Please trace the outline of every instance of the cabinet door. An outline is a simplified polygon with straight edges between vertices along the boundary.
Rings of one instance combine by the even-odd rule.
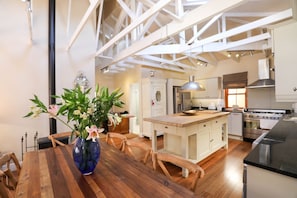
[[[243,117],[242,113],[232,113],[229,115],[228,122],[229,127],[228,129],[228,133],[233,135],[242,136],[243,126]]]
[[[290,24],[274,29],[274,44],[275,54],[274,58],[275,68],[276,93],[276,100],[280,102],[295,102],[297,99],[297,80],[296,76],[297,72],[296,58],[297,34],[297,23],[292,23],[294,24]]]
[[[210,149],[210,136],[211,124],[210,122],[206,122],[198,125],[197,142],[197,155],[198,161],[205,158],[209,154],[211,150]]]
[[[210,137],[211,149],[212,150],[216,150],[222,146],[223,142],[223,130],[222,132],[223,126],[224,121],[220,119],[216,119],[212,121],[212,128]]]
[[[199,91],[193,92],[193,98],[221,98],[221,92],[220,79],[222,79],[218,77],[216,78],[211,78],[207,79],[199,80],[197,82],[202,85],[205,89],[204,91]]]
[[[219,79],[221,78],[209,78],[211,79],[207,79],[207,97],[210,98],[220,98],[220,83]]]

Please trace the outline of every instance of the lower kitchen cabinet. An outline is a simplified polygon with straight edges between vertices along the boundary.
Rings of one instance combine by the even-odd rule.
[[[108,131],[110,132],[123,133],[121,134],[129,133],[129,119],[131,118],[127,117],[122,117],[122,119],[120,123],[118,125],[114,126],[115,125],[108,126]]]
[[[181,128],[179,127],[174,127],[169,125],[157,124],[154,125],[156,130],[164,131],[164,150],[168,152],[173,153],[177,155],[186,156],[187,159],[196,163],[202,160],[207,157],[211,154],[223,147],[228,148],[227,116],[216,118],[215,119],[186,127]]]
[[[244,183],[243,198],[253,198],[257,197],[266,198],[278,198],[282,197],[289,198],[297,198],[297,179],[295,178],[284,175],[274,172],[246,164],[244,172]]]
[[[224,146],[228,147],[227,146],[227,142],[226,144],[228,138],[226,129],[227,127],[227,118],[222,117],[224,118],[218,118],[198,125],[197,138],[197,156],[196,161],[200,161],[219,149]]]
[[[243,135],[243,114],[240,112],[231,112],[228,118],[228,133],[229,135],[233,135],[238,137],[242,137]]]

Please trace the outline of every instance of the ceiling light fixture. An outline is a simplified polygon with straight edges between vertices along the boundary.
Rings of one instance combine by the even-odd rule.
[[[201,91],[205,90],[205,88],[201,86],[198,82],[195,82],[195,78],[194,75],[190,75],[189,78],[189,82],[188,82],[183,85],[182,85],[180,90],[183,92],[190,91]]]

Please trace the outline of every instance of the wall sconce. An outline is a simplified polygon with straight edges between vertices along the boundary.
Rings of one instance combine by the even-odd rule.
[[[79,72],[74,81],[74,87],[80,87],[82,91],[83,91],[89,88],[89,82],[85,75],[84,76],[83,72]]]

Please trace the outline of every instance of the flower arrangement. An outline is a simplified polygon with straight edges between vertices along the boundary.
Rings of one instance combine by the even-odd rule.
[[[103,122],[108,120],[115,126],[121,122],[121,118],[116,114],[111,114],[110,109],[114,106],[121,107],[125,104],[120,99],[123,94],[119,88],[110,93],[107,87],[103,87],[99,90],[99,86],[96,86],[95,95],[92,99],[89,95],[92,88],[90,88],[84,91],[77,87],[73,89],[64,89],[64,93],[60,96],[51,96],[61,101],[56,104],[51,104],[48,109],[41,100],[35,94],[33,99],[30,99],[34,104],[30,112],[23,117],[38,117],[42,113],[49,114],[50,117],[60,121],[65,125],[69,127],[73,132],[77,132],[78,136],[82,138],[87,140],[94,139],[99,137],[99,133],[104,131],[102,127]],[[62,119],[63,116],[67,118],[67,120]],[[73,126],[69,125],[73,122]]]

